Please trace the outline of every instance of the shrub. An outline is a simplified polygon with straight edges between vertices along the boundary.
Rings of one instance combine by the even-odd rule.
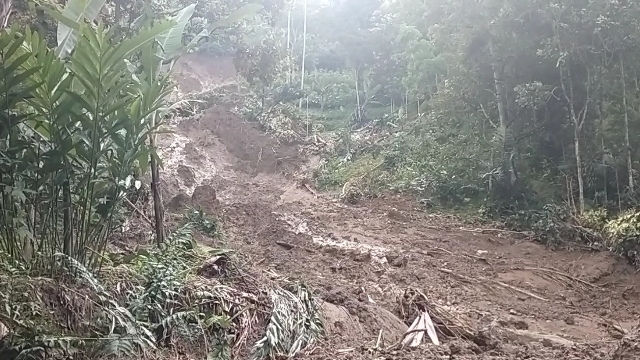
[[[640,211],[632,210],[620,214],[614,219],[607,222],[604,228],[607,244],[611,250],[627,258],[634,266],[640,266]]]
[[[603,208],[598,208],[585,211],[579,218],[580,224],[585,227],[599,232],[603,232],[607,223],[609,219],[608,211]]]

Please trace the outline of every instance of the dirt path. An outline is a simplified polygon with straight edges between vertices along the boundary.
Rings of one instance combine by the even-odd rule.
[[[324,300],[336,306],[344,314],[328,316],[330,333],[326,344],[309,356],[350,358],[517,359],[610,359],[621,335],[615,328],[630,329],[640,320],[640,276],[621,260],[607,253],[580,251],[552,251],[534,242],[501,233],[485,234],[467,229],[451,220],[416,209],[413,201],[399,197],[386,197],[351,206],[344,205],[328,194],[315,195],[300,187],[287,176],[306,161],[294,146],[284,146],[224,108],[214,106],[195,119],[186,119],[176,126],[176,133],[162,138],[167,176],[165,198],[170,206],[180,207],[182,202],[192,202],[223,216],[228,245],[238,250],[253,266],[311,284]],[[413,351],[372,352],[382,329],[386,346],[395,341],[407,328],[395,318],[403,316],[400,301],[407,289],[417,289],[426,295],[430,304],[436,304],[480,334],[488,334],[467,341],[445,338],[443,346],[424,345]],[[200,58],[187,58],[181,69],[203,69]],[[217,79],[234,77],[226,69],[207,72]],[[198,88],[192,82],[200,77],[188,74],[187,92]],[[405,322],[413,322],[412,314],[405,314]]]

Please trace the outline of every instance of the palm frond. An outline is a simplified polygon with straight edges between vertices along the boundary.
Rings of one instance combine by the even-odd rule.
[[[254,345],[254,359],[287,357],[291,358],[312,345],[323,336],[324,330],[317,302],[307,287],[301,284],[296,284],[291,291],[281,288],[276,288],[270,292],[273,307],[267,327],[265,336]]]

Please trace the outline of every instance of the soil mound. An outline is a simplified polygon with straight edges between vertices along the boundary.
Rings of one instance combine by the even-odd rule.
[[[325,327],[326,335],[330,337],[336,336],[345,337],[360,337],[363,335],[364,331],[358,320],[354,318],[350,315],[348,310],[343,307],[326,302],[322,302],[321,309],[323,315],[323,319]]]

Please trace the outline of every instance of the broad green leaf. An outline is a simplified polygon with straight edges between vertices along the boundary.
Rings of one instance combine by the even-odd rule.
[[[259,4],[254,3],[250,4],[247,4],[238,9],[234,11],[226,17],[211,24],[208,31],[212,32],[219,28],[226,27],[231,25],[245,18],[246,17],[254,15],[261,11],[263,7]]]
[[[178,12],[178,14],[172,19],[176,24],[163,34],[158,37],[158,41],[162,49],[162,57],[166,59],[171,59],[177,55],[182,47],[182,40],[184,29],[194,12],[196,4],[191,4]]]
[[[206,29],[204,29],[191,40],[187,46],[187,50],[189,50],[195,48],[202,39],[205,39],[209,37],[209,31]]]
[[[151,20],[155,18],[155,14],[151,6],[152,5],[147,2],[145,2],[143,6],[144,12],[143,10],[142,14],[133,21],[133,27],[136,28],[142,28],[146,26]]]
[[[76,23],[80,24],[86,19],[90,21],[95,20],[104,5],[106,0],[69,0],[63,10],[61,15],[66,18]],[[68,22],[59,22],[57,32],[58,47],[55,52],[61,57],[65,57],[70,54],[74,47],[76,42],[78,31],[71,28]]]
[[[164,36],[164,34],[169,32],[179,24],[175,20],[169,21],[157,22],[154,26],[141,30],[138,35],[130,39],[127,39],[122,42],[118,50],[114,55],[120,59],[128,59],[133,54],[140,50],[145,46],[157,39],[160,41]]]

